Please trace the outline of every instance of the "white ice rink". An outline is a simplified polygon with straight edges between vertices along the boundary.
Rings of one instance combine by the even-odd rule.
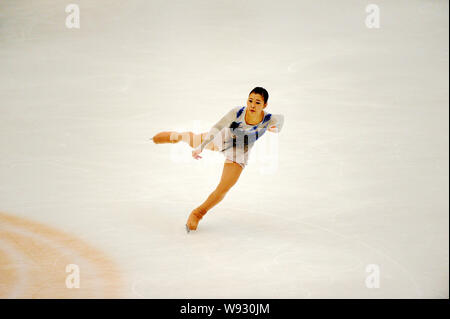
[[[449,298],[448,130],[449,6],[446,0],[305,1],[219,0],[41,1],[6,0],[0,1],[0,298],[94,297],[145,298]],[[207,198],[219,181],[224,160],[221,154],[206,150],[197,162],[186,144],[154,145],[148,139],[161,130],[205,132],[233,106],[245,105],[247,95],[257,85],[269,90],[268,112],[285,114],[284,128],[279,135],[268,133],[253,148],[248,166],[223,201],[206,214],[197,231],[186,234],[184,226],[190,212]],[[65,7],[72,2],[80,6],[80,29],[67,29]],[[366,27],[366,5],[376,3],[380,10],[380,28]],[[68,264],[78,265],[80,288],[67,289]]]

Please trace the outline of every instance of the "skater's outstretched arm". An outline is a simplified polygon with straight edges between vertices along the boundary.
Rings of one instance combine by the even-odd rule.
[[[284,115],[280,114],[272,114],[269,124],[269,129],[268,129],[270,132],[279,133],[281,130],[283,126],[284,122]]]
[[[196,148],[197,153],[199,153],[203,151],[203,150],[215,137],[223,128],[228,126],[235,120],[237,111],[241,108],[239,106],[232,109],[226,114],[211,128],[207,135],[205,140]]]

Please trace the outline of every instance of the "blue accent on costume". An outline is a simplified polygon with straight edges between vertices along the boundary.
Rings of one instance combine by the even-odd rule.
[[[239,124],[243,122],[238,122],[234,121],[230,124],[229,128],[233,131],[241,125]]]
[[[266,114],[262,123],[263,124],[271,119],[271,114],[269,113],[267,114]]]
[[[244,121],[233,121],[229,127],[231,131],[236,137],[226,142],[227,146],[221,151],[223,151],[231,147],[242,147],[246,148],[249,145],[254,143],[258,139],[263,136],[266,131],[268,127],[268,123],[271,118],[271,114],[267,113],[264,117],[263,121],[259,124],[254,126],[249,130],[246,130],[241,127],[241,123]],[[246,107],[241,107],[236,114],[236,120],[241,116],[245,108]]]
[[[237,113],[236,118],[239,118],[243,111],[244,111],[245,107],[243,107],[239,109]]]

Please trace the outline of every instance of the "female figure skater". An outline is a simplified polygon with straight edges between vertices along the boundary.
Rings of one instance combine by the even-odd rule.
[[[226,158],[220,182],[216,188],[203,203],[192,211],[187,221],[186,226],[187,233],[191,230],[196,230],[199,222],[202,218],[209,210],[220,202],[231,188],[237,181],[242,171],[248,162],[248,155],[256,140],[262,136],[268,130],[271,132],[280,132],[283,125],[284,116],[280,114],[271,114],[265,111],[269,95],[267,91],[261,87],[255,87],[250,93],[247,100],[247,107],[239,106],[232,109],[207,132],[196,134],[192,132],[181,132],[167,131],[156,134],[152,139],[155,144],[185,142],[194,149],[192,153],[193,158],[198,159],[203,158],[199,155],[205,149],[222,152]]]

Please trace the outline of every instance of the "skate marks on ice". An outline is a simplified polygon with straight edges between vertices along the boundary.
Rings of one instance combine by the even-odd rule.
[[[0,298],[120,298],[121,279],[118,269],[104,254],[76,237],[44,225],[0,212]],[[70,283],[71,277],[74,273],[73,266],[78,267],[79,283],[79,288]]]

